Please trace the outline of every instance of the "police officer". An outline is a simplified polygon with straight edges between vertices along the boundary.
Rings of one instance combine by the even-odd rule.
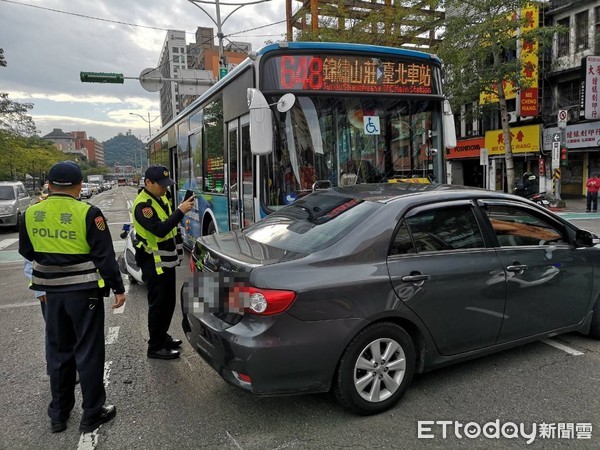
[[[136,262],[142,270],[142,276],[148,287],[148,326],[149,336],[147,357],[158,359],[174,359],[179,357],[178,347],[183,343],[180,339],[174,339],[168,333],[176,302],[176,280],[175,269],[180,263],[180,255],[182,254],[181,239],[178,233],[177,225],[194,205],[194,196],[183,202],[173,212],[167,196],[167,188],[175,183],[170,177],[167,167],[159,165],[149,166],[145,173],[144,188],[138,193],[133,206],[134,226],[138,240],[136,255]]]
[[[104,335],[104,309],[103,298],[112,289],[115,295],[114,308],[122,306],[125,300],[124,288],[106,221],[101,211],[96,207],[78,200],[82,182],[82,172],[77,164],[67,161],[55,164],[48,173],[51,193],[46,200],[28,208],[19,235],[19,253],[33,262],[31,289],[46,291],[46,321],[47,363],[50,379],[52,399],[48,408],[52,432],[64,431],[75,401],[76,370],[79,374],[83,398],[80,431],[90,432],[116,416],[116,406],[105,404],[106,396],[103,380],[105,358]]]

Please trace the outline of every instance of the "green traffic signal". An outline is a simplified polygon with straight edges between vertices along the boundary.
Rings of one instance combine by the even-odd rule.
[[[123,74],[119,73],[108,73],[86,72],[80,72],[80,78],[81,82],[102,83],[124,84],[124,78]]]

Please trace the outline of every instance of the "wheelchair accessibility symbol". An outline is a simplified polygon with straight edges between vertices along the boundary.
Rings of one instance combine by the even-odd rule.
[[[379,116],[367,116],[363,116],[364,133],[368,135],[380,135],[380,125]]]

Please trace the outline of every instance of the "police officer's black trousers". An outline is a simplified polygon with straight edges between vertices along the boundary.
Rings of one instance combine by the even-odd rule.
[[[48,413],[52,421],[63,422],[67,420],[75,402],[75,393],[76,369],[79,373],[83,400],[82,404],[83,410],[82,421],[91,420],[99,415],[106,399],[103,379],[105,356],[104,331],[104,302],[97,290],[84,290],[65,292],[47,292],[46,321],[47,362],[50,379],[52,399],[48,408]]]
[[[149,334],[148,351],[157,351],[165,348],[165,343],[176,303],[176,273],[174,268],[165,268],[163,274],[150,276],[147,281],[148,287],[148,328]]]

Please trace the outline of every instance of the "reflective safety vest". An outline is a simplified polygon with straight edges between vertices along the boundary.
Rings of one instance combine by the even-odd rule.
[[[163,268],[173,268],[178,266],[181,260],[178,249],[181,245],[176,243],[177,229],[175,226],[165,237],[159,237],[144,228],[137,220],[135,216],[135,211],[138,204],[143,203],[149,206],[153,204],[153,209],[161,222],[167,220],[172,213],[171,205],[166,197],[161,198],[167,206],[168,212],[160,205],[156,201],[146,190],[142,190],[135,199],[133,206],[134,228],[139,240],[137,248],[153,256],[156,273],[159,275],[164,273]]]
[[[26,223],[26,230],[35,252],[40,256],[33,263],[31,284],[41,289],[54,290],[66,290],[104,288],[105,284],[90,256],[90,247],[87,241],[87,232],[86,217],[91,205],[81,202],[70,196],[51,195],[43,202],[31,206],[25,211]],[[48,264],[40,263],[38,259],[42,261],[49,259],[59,264]],[[45,259],[44,254],[53,256]]]

